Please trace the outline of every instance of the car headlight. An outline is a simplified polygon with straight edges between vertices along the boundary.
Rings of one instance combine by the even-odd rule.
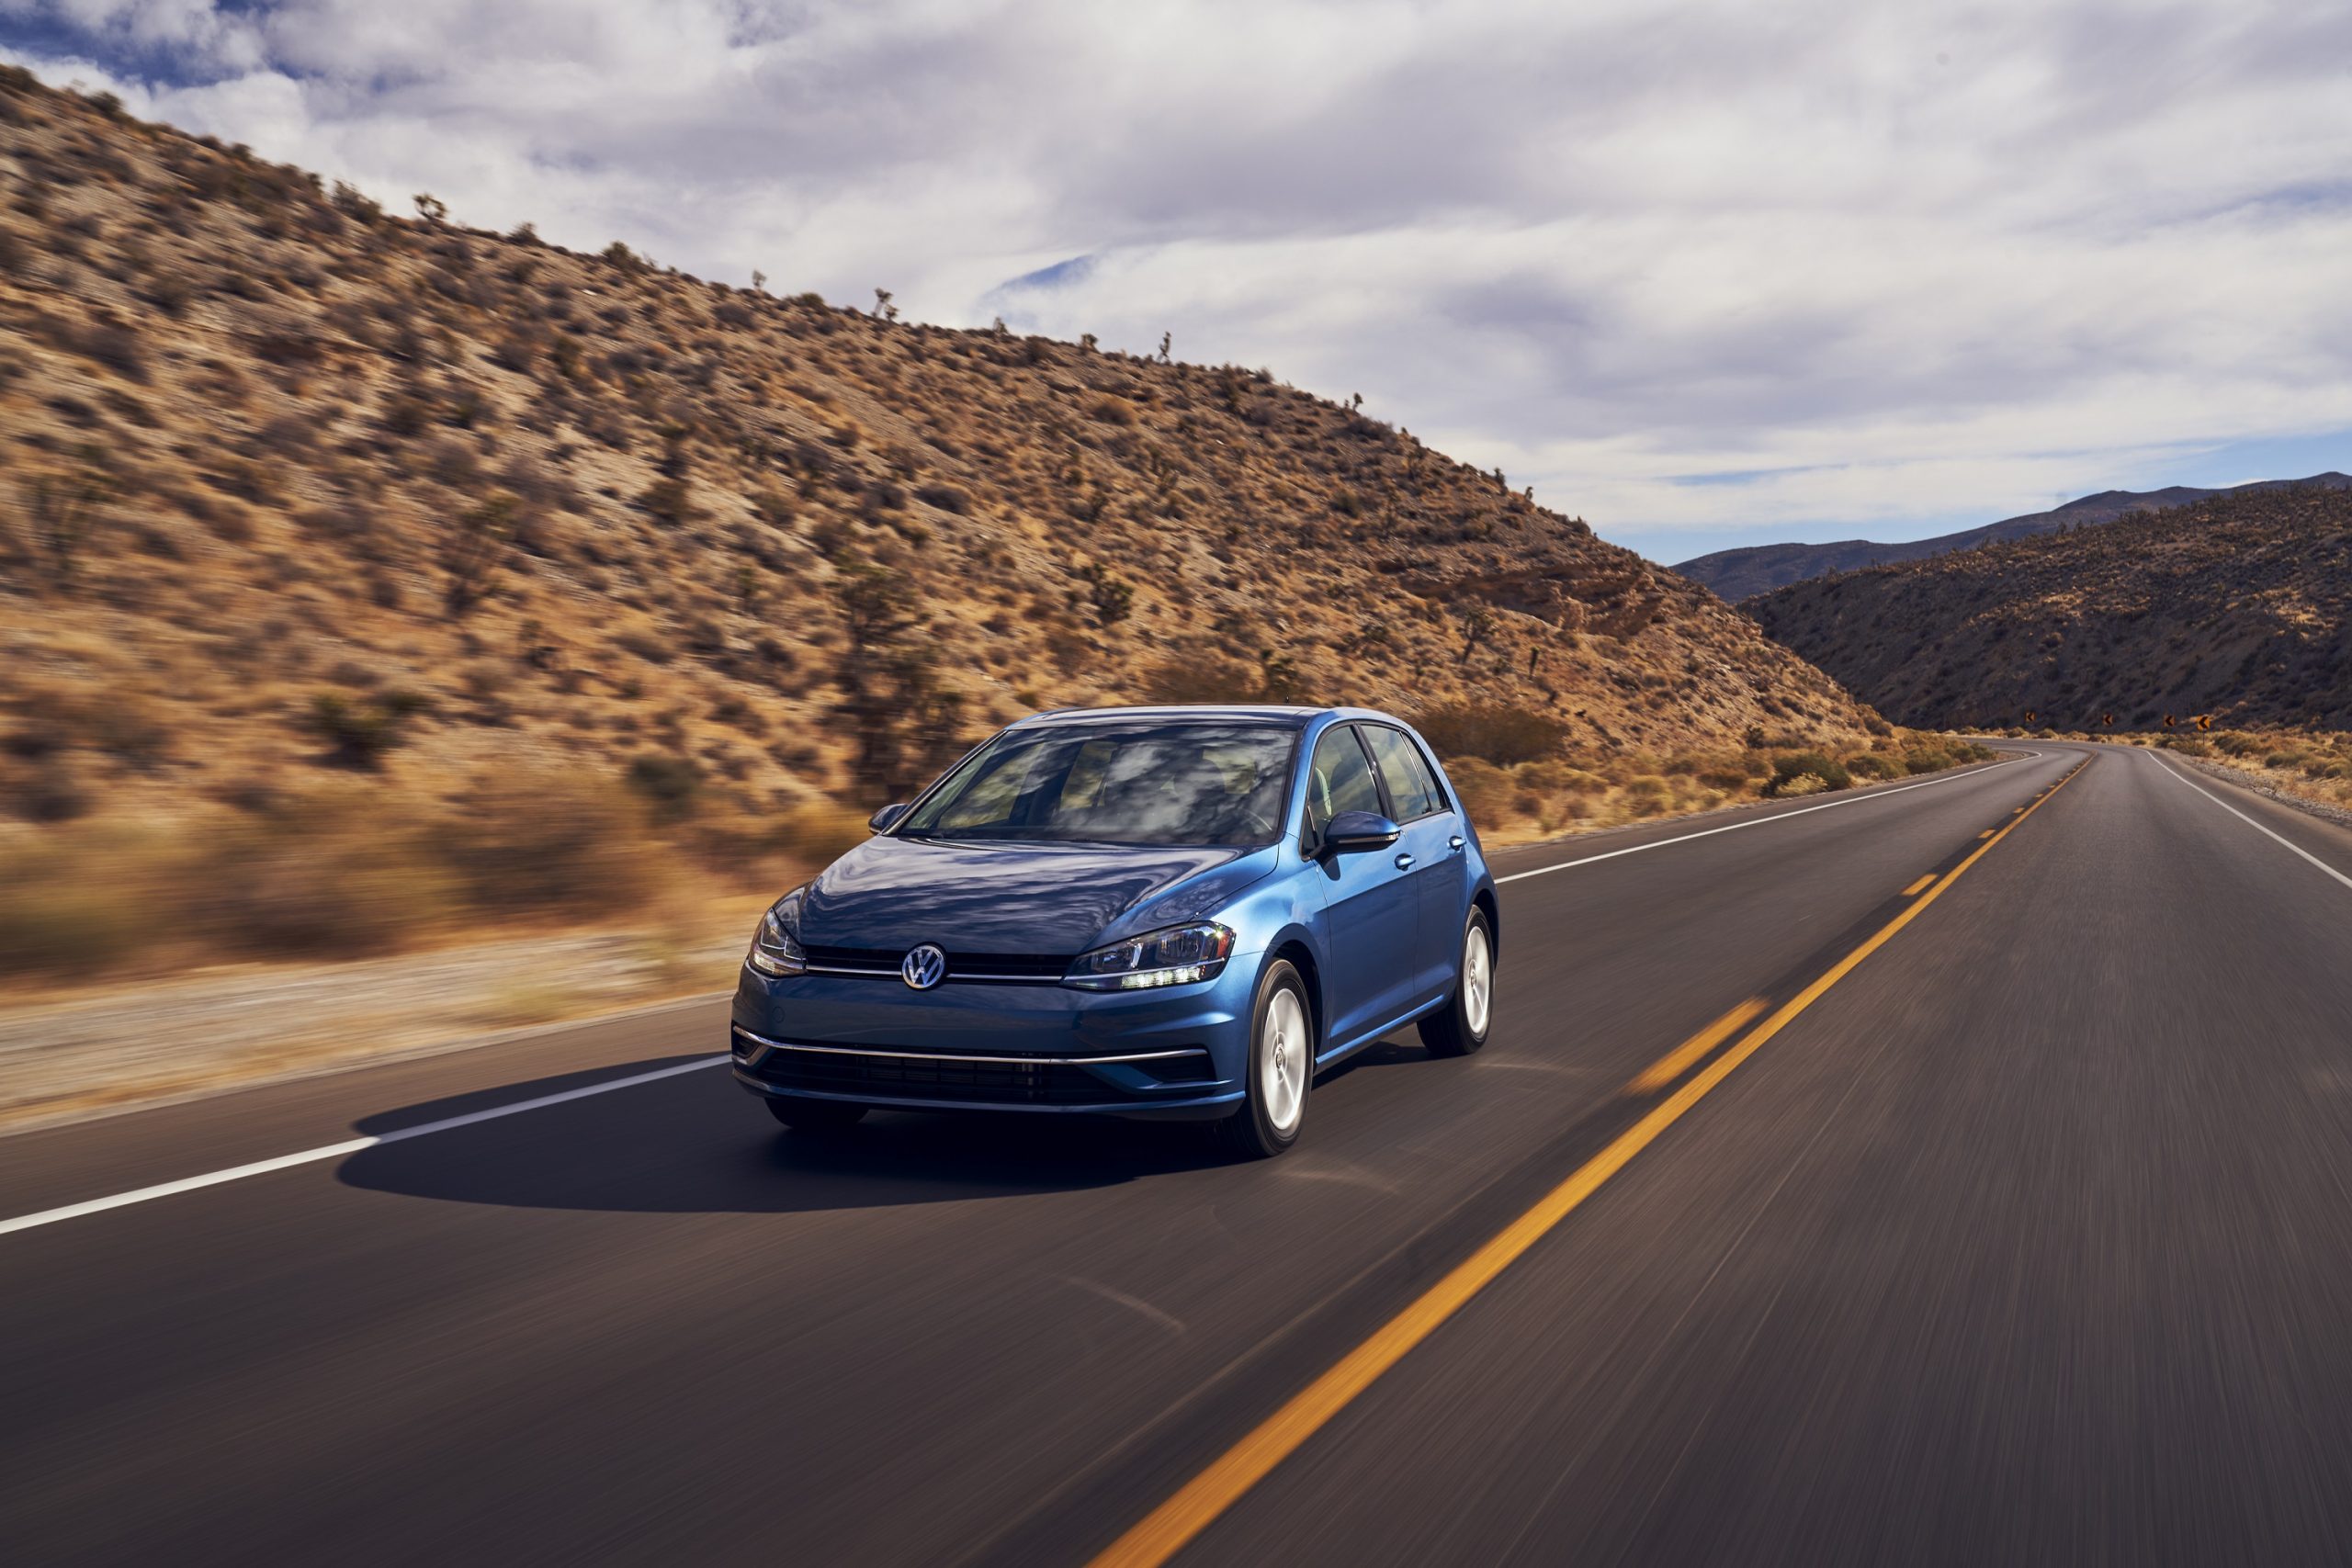
[[[786,895],[763,914],[746,956],[746,964],[756,972],[775,978],[797,975],[806,971],[807,960],[797,938],[798,922],[807,889],[802,887]]]
[[[1235,942],[1235,932],[1220,924],[1209,922],[1151,932],[1090,952],[1075,961],[1065,977],[1064,985],[1093,990],[1143,989],[1211,979],[1221,972]]]

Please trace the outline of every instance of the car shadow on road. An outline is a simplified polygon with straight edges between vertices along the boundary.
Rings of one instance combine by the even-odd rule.
[[[373,1147],[347,1157],[337,1173],[347,1186],[424,1199],[529,1208],[663,1213],[803,1213],[1024,1196],[1101,1188],[1228,1164],[1204,1123],[1131,1122],[1084,1116],[875,1111],[854,1127],[822,1135],[783,1130],[717,1066]],[[355,1131],[382,1135],[697,1061],[684,1054],[565,1074],[406,1106],[362,1120]],[[1384,1040],[1317,1077],[1318,1091],[1364,1068],[1426,1059],[1420,1047]]]
[[[1088,1117],[873,1112],[855,1127],[825,1135],[786,1131],[717,1066],[373,1147],[345,1159],[338,1178],[356,1188],[442,1201],[535,1208],[659,1213],[798,1213],[1016,1197],[1096,1188],[1225,1164],[1203,1124],[1136,1122]],[[657,1058],[402,1107],[358,1122],[358,1133],[385,1134],[694,1061],[691,1055]]]

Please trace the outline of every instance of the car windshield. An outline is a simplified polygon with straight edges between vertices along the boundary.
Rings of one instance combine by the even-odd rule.
[[[1159,720],[1130,724],[1082,723],[1007,730],[964,761],[909,816],[900,836],[1156,846],[1257,847],[1279,838],[1297,732],[1290,727],[1267,723]]]

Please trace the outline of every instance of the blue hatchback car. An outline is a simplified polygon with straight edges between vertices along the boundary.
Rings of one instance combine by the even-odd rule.
[[[742,966],[730,1030],[735,1076],[790,1127],[838,1128],[875,1106],[1210,1119],[1236,1153],[1271,1156],[1297,1140],[1315,1072],[1411,1021],[1433,1054],[1461,1055],[1484,1044],[1492,1017],[1499,909],[1476,830],[1426,744],[1399,719],[1367,709],[1232,706],[1064,710],[1017,721],[969,753],[915,801],[876,812],[874,836],[766,911]]]

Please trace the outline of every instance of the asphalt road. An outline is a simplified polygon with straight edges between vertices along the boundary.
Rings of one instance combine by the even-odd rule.
[[[1215,1164],[1195,1128],[880,1116],[837,1143],[786,1136],[702,1057],[721,1046],[723,1003],[0,1140],[0,1217],[24,1216],[670,1067],[671,1076],[0,1234],[0,1557],[12,1562],[692,1562],[1080,1563],[1155,1520],[1184,1562],[2339,1562],[2352,1559],[2352,834],[2199,777],[2150,752],[2030,742],[2034,754],[1931,782],[1663,825],[1498,856],[1504,907],[1498,1034],[1476,1058],[1432,1061],[1406,1035],[1321,1081],[1300,1150],[1270,1164]],[[1508,1266],[1457,1302],[1445,1293],[1508,1242]]]

